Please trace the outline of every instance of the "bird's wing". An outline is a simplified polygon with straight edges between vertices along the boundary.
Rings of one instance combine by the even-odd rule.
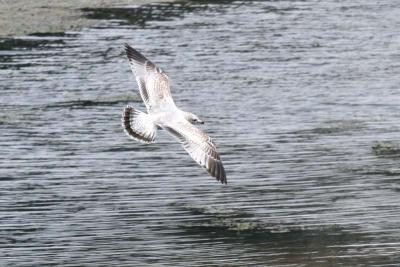
[[[163,128],[178,139],[184,148],[195,161],[201,166],[206,169],[208,173],[222,183],[227,183],[226,174],[222,162],[218,153],[215,145],[212,140],[207,134],[196,127],[190,123],[186,121],[178,121],[180,122],[171,123],[164,125]]]
[[[127,44],[125,44],[125,49],[132,71],[136,77],[137,82],[139,87],[140,94],[145,104],[148,111],[155,107],[165,104],[173,103],[172,96],[171,96],[169,79],[166,73],[145,57],[140,53]]]
[[[122,116],[122,122],[125,132],[132,138],[138,141],[146,143],[151,143],[155,142],[157,127],[153,122],[151,117],[147,114],[139,111],[128,105],[124,110]]]

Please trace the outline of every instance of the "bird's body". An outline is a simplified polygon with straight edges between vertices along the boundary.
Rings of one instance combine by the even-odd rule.
[[[226,183],[226,176],[225,171],[214,143],[208,135],[193,125],[193,123],[203,123],[197,116],[191,113],[180,110],[175,104],[171,95],[168,77],[164,71],[157,67],[150,61],[137,51],[128,45],[125,46],[126,51],[132,71],[136,77],[140,94],[147,109],[147,113],[139,111],[128,105],[124,110],[122,121],[126,133],[131,137],[138,141],[146,143],[154,143],[156,136],[157,128],[165,129],[169,133],[180,141],[184,148],[195,161],[204,168],[214,177],[222,183]]]

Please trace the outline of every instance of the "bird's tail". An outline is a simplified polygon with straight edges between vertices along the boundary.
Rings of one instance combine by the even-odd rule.
[[[155,142],[157,127],[153,122],[152,118],[147,114],[137,110],[130,106],[127,106],[124,110],[122,116],[122,124],[126,133],[132,138],[138,141],[146,143],[151,143]]]

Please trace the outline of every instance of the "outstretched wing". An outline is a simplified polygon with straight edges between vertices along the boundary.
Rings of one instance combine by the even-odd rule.
[[[140,53],[127,44],[125,44],[125,49],[132,71],[136,77],[137,82],[139,87],[140,94],[145,104],[148,111],[155,107],[165,104],[169,104],[173,102],[170,90],[169,78],[164,71],[157,67],[149,60]]]
[[[208,173],[222,183],[227,183],[226,174],[222,162],[218,153],[215,145],[211,139],[207,134],[196,127],[190,123],[185,121],[178,121],[180,122],[173,123],[163,126],[164,129],[174,136],[178,138],[184,148],[195,161],[201,166],[206,169]]]

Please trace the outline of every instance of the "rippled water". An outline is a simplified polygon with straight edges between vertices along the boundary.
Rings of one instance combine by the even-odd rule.
[[[400,88],[400,47],[398,5],[395,1],[313,1],[191,2],[112,9],[86,9],[88,17],[99,20],[98,27],[62,34],[32,36],[0,40],[0,261],[2,266],[97,266],[101,265],[134,266],[396,266],[400,263]],[[201,115],[207,122],[202,127],[215,139],[227,171],[228,186],[219,184],[192,161],[173,139],[161,131],[155,144],[145,145],[134,142],[123,133],[120,121],[122,109],[127,103],[144,110],[122,48],[125,41],[140,50],[165,70],[171,76],[173,97],[180,107]]]

